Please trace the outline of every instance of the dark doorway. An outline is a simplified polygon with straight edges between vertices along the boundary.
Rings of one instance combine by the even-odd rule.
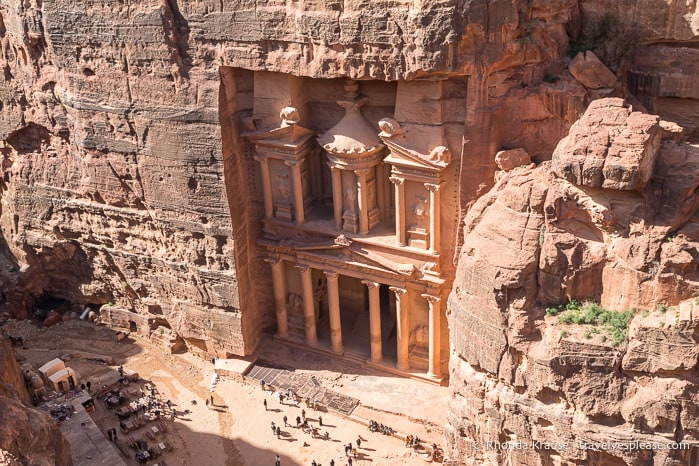
[[[381,284],[380,289],[381,321],[382,337],[382,346],[384,362],[395,362],[397,354],[397,346],[396,309],[395,294],[390,290],[388,285]]]

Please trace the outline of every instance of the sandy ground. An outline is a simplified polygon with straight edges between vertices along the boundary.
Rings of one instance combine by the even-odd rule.
[[[176,416],[164,420],[169,431],[163,436],[175,449],[161,457],[170,465],[274,465],[275,453],[280,455],[282,465],[310,465],[314,459],[318,465],[329,466],[332,458],[337,466],[348,464],[343,446],[362,438],[354,465],[411,465],[426,464],[426,460],[417,452],[404,446],[400,439],[370,432],[362,422],[372,419],[390,426],[399,432],[414,434],[429,442],[441,443],[442,430],[438,426],[443,425],[448,393],[446,388],[347,365],[340,360],[308,352],[302,348],[289,347],[271,339],[263,342],[256,356],[314,375],[324,386],[360,400],[360,404],[349,418],[330,412],[316,412],[304,406],[282,405],[269,391],[263,392],[257,384],[238,377],[221,377],[213,392],[209,390],[214,368],[210,362],[188,353],[171,355],[141,338],[117,342],[113,331],[82,321],[63,322],[47,329],[37,327],[31,323],[10,321],[5,327],[9,334],[25,336],[25,347],[17,351],[20,362],[29,362],[38,367],[53,358],[69,354],[76,355],[67,363],[78,372],[82,382],[90,380],[94,388],[118,379],[117,366],[123,364],[125,370],[138,372],[141,378],[154,384],[163,400],[171,400]],[[312,426],[318,426],[318,414],[323,418],[322,432],[328,432],[329,440],[315,439],[295,427],[284,427],[283,415],[295,426],[295,419],[303,409]],[[94,420],[104,430],[118,426],[116,417],[98,402]],[[112,356],[114,365],[101,364],[90,357],[102,355]],[[132,450],[120,442],[121,450],[130,455],[125,461],[130,465],[136,465]],[[281,427],[281,437],[272,434],[271,422]],[[207,406],[206,401],[212,395],[214,406]],[[143,435],[143,428],[134,432],[136,436]],[[265,398],[268,405],[267,412],[262,402]]]

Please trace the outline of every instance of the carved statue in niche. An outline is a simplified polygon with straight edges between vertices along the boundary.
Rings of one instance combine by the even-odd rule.
[[[288,292],[286,300],[286,305],[288,312],[299,314],[303,314],[303,298],[299,294],[292,292]]]
[[[429,220],[429,209],[427,205],[427,199],[423,197],[416,197],[416,201],[413,210],[416,220],[416,227],[422,229],[427,229]]]
[[[357,198],[357,194],[356,190],[352,187],[346,189],[345,194],[346,205],[347,209],[344,211],[349,213],[355,216],[357,209],[356,204]]]
[[[280,196],[280,201],[283,203],[288,203],[290,198],[291,192],[288,177],[288,175],[279,173],[275,175],[275,179],[278,192]]]

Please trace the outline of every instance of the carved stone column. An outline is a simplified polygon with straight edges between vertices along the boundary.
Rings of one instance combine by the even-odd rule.
[[[441,342],[440,323],[440,304],[439,306],[440,298],[426,294],[420,295],[427,300],[429,308],[429,364],[428,375],[432,377],[441,377],[440,358],[440,346]]]
[[[361,282],[368,287],[369,297],[370,329],[371,355],[371,361],[376,363],[381,362],[383,358],[382,353],[382,343],[380,305],[379,283],[368,280],[364,280]]]
[[[406,371],[410,368],[409,359],[409,308],[407,296],[406,297],[407,290],[402,288],[390,287],[389,289],[395,293],[396,299],[397,336],[397,362],[396,367],[400,370]]]
[[[370,169],[367,168],[363,169],[353,170],[357,177],[358,200],[359,208],[359,234],[367,234],[369,231],[369,219],[368,212],[369,208],[368,201],[369,196],[367,178]]]
[[[269,164],[269,159],[265,156],[255,156],[254,159],[260,163],[261,169],[264,202],[265,218],[270,219],[273,217],[273,200]]]
[[[434,254],[438,254],[438,249],[440,245],[441,237],[440,232],[440,198],[439,193],[441,185],[437,184],[425,183],[425,187],[429,190],[430,194],[430,244],[429,251]]]
[[[342,175],[341,170],[332,164],[328,164],[331,170],[332,178],[332,190],[334,214],[335,228],[340,231],[342,230],[343,197],[342,190]]]
[[[331,342],[333,351],[337,353],[343,353],[342,330],[341,325],[340,302],[338,279],[338,273],[331,271],[324,271],[327,278],[328,299],[329,309],[329,320],[331,336]]]
[[[291,168],[292,176],[293,203],[294,207],[294,217],[296,224],[301,224],[305,222],[304,204],[303,195],[303,187],[301,173],[301,161],[285,161],[284,163]]]
[[[304,309],[305,332],[306,338],[306,343],[310,346],[317,346],[317,334],[315,316],[315,307],[311,269],[304,266],[298,266],[301,275],[302,287],[302,293]]]
[[[405,207],[405,179],[397,176],[391,176],[389,180],[395,184],[395,205],[396,209],[395,213],[396,225],[396,244],[399,246],[406,246]]]
[[[277,323],[277,334],[281,337],[286,337],[288,334],[288,323],[286,301],[286,280],[284,272],[284,260],[277,258],[273,258],[266,260],[270,263],[272,270],[273,289],[275,301],[275,307]]]

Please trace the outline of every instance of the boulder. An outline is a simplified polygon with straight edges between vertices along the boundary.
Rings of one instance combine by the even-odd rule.
[[[561,140],[554,151],[552,159],[552,169],[557,176],[579,186],[624,190],[642,190],[647,184],[652,174],[663,133],[658,116],[635,112],[620,98],[607,98],[592,102],[583,116],[572,126],[568,136]]]
[[[49,327],[54,325],[62,321],[62,315],[53,309],[47,316],[44,320],[43,323],[45,327]]]
[[[502,170],[508,171],[520,166],[530,164],[531,160],[530,156],[526,150],[521,148],[508,150],[496,152],[495,161],[498,167]]]
[[[579,52],[576,57],[570,62],[568,69],[572,76],[584,86],[589,89],[611,88],[615,86],[617,81],[616,77],[599,59],[592,51]]]

